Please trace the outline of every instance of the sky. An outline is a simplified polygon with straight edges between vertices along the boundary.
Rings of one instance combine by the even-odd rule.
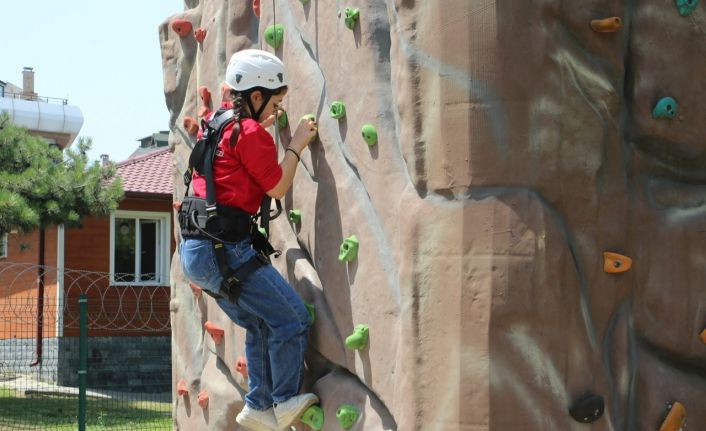
[[[113,1],[91,0],[24,0],[2,2],[2,23],[0,27],[0,80],[22,87],[22,67],[33,67],[35,72],[35,92],[42,96],[68,99],[68,103],[81,109],[85,121],[78,136],[92,137],[94,143],[89,154],[90,160],[98,160],[101,154],[108,154],[113,161],[120,161],[129,157],[139,144],[136,140],[161,130],[168,130],[169,114],[165,103],[158,27],[171,16],[184,10],[183,0],[129,0]]]

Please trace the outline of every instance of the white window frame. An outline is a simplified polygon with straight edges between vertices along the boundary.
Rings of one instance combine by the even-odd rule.
[[[7,258],[8,256],[8,240],[9,238],[8,233],[5,233],[1,236],[0,241],[1,245],[2,243],[2,247],[0,249],[0,258]]]
[[[171,222],[172,214],[168,212],[154,212],[138,211],[118,210],[111,213],[110,218],[110,285],[115,286],[169,286],[170,282],[169,278],[171,254]],[[115,222],[116,218],[127,218],[136,219],[136,225],[139,224],[139,219],[159,220],[158,247],[157,280],[153,281],[139,281],[140,265],[140,255],[137,246],[135,250],[135,267],[136,273],[135,281],[115,281]],[[136,243],[140,244],[139,230],[136,236]]]

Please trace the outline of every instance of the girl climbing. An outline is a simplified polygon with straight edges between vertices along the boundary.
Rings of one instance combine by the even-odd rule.
[[[251,216],[256,214],[265,195],[279,200],[291,186],[301,153],[316,135],[317,127],[313,120],[302,119],[285,151],[284,159],[278,164],[276,147],[272,137],[259,122],[270,123],[287,92],[289,79],[283,63],[275,56],[265,51],[250,49],[233,54],[226,71],[225,83],[230,89],[230,101],[224,103],[221,108],[232,109],[234,121],[224,127],[212,164],[212,173],[218,214],[229,223],[221,223],[222,233],[227,237],[223,244],[228,268],[234,272],[238,281],[238,294],[234,296],[224,291],[228,277],[223,277],[215,245],[207,236],[185,235],[179,249],[184,273],[189,279],[214,296],[219,306],[234,323],[246,329],[246,343],[245,350],[249,375],[249,391],[245,397],[245,406],[235,419],[239,424],[257,431],[279,430],[288,427],[309,407],[318,402],[318,397],[312,393],[299,394],[303,376],[303,361],[309,327],[308,314],[305,305],[285,279],[253,248]],[[194,171],[192,180],[194,197],[207,197],[207,173]],[[250,268],[244,276],[242,272],[244,267]]]

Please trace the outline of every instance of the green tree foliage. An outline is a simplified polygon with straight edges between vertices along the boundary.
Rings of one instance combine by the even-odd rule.
[[[106,215],[116,208],[123,195],[122,184],[116,173],[116,166],[101,167],[100,162],[89,163],[87,153],[91,145],[91,138],[79,138],[74,150],[68,149],[64,153],[41,138],[30,135],[26,129],[13,125],[5,113],[0,116],[0,232],[8,232],[12,229],[26,231],[57,224],[77,225],[85,215]]]

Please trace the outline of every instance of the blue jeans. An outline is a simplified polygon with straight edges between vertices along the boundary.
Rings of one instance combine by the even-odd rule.
[[[306,349],[309,326],[307,309],[297,293],[271,264],[259,268],[243,282],[240,296],[237,305],[224,298],[217,300],[218,305],[234,323],[246,329],[245,349],[249,380],[249,391],[244,398],[248,406],[258,410],[265,410],[298,394],[302,384],[304,353]],[[211,241],[188,239],[180,243],[180,253],[184,273],[193,283],[218,295],[222,279]],[[237,268],[256,254],[249,239],[233,245],[226,245],[227,262],[231,268]]]

